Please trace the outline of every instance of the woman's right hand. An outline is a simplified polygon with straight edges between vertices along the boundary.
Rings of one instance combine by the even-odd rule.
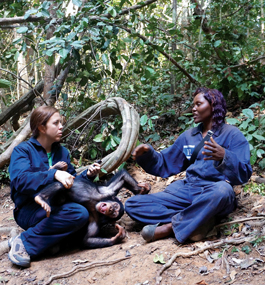
[[[54,176],[56,180],[62,183],[64,187],[68,189],[71,188],[74,182],[74,179],[75,177],[69,173],[65,171],[58,170],[56,171]]]
[[[148,152],[150,148],[149,145],[145,144],[142,144],[138,146],[133,150],[132,155],[133,160],[136,160],[136,158],[142,155],[146,152]]]

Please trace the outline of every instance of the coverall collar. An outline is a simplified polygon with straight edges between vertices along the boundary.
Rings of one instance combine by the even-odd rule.
[[[43,148],[42,146],[36,138],[32,136],[29,140],[32,144],[34,144]],[[51,147],[52,151],[53,151],[59,147],[60,145],[60,143],[58,142],[56,142],[52,144],[52,149]]]
[[[194,136],[199,133],[202,133],[203,129],[203,125],[201,122],[200,124],[191,130],[192,137],[193,136]],[[222,123],[218,128],[213,130],[214,133],[213,136],[218,137],[223,127],[223,125],[226,123]]]

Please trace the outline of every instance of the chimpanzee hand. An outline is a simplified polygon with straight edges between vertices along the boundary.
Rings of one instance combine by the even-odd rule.
[[[133,150],[132,155],[133,160],[136,160],[136,158],[142,155],[146,152],[149,151],[150,147],[146,144],[142,144],[138,146]]]
[[[151,185],[148,183],[144,182],[140,182],[139,184],[138,182],[138,186],[142,188],[141,189],[139,193],[141,195],[148,194],[151,189]]]
[[[202,151],[202,154],[208,156],[203,159],[205,160],[209,160],[222,161],[224,157],[225,153],[225,149],[215,142],[213,138],[211,137],[209,142],[206,141],[205,144],[204,149],[210,150],[212,152],[208,152]]]
[[[112,244],[116,244],[120,242],[126,237],[126,233],[125,229],[121,226],[117,224],[115,224],[115,228],[119,231],[115,236],[111,238],[111,241],[114,243]]]
[[[58,162],[49,168],[49,170],[51,169],[55,169],[65,171],[69,168],[68,167],[67,163],[63,161],[60,161]]]
[[[68,189],[72,187],[74,180],[75,177],[69,173],[65,171],[58,170],[56,171],[54,176],[56,180],[62,183],[64,187]]]
[[[88,167],[87,174],[88,177],[93,177],[97,175],[98,174],[99,174],[101,167],[102,166],[98,163],[96,162],[94,163]]]

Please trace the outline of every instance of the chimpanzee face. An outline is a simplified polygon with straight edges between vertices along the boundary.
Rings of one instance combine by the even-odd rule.
[[[101,201],[97,203],[95,207],[96,207],[96,210],[104,215],[109,217],[112,218],[116,218],[119,214],[120,209],[120,205],[116,202],[109,201],[105,201],[103,202]]]

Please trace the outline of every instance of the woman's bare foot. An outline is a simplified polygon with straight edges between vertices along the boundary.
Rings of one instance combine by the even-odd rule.
[[[169,223],[159,226],[158,226],[159,224],[152,225],[148,225],[143,228],[141,232],[142,237],[148,242],[149,242],[161,239],[169,236],[173,234],[172,224],[170,223]]]

